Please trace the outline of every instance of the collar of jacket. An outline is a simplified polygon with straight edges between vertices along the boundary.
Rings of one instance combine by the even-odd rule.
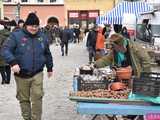
[[[32,38],[36,37],[40,37],[40,32],[39,30],[36,34],[32,34],[29,32],[24,28],[23,31],[24,33],[28,35],[28,36]]]

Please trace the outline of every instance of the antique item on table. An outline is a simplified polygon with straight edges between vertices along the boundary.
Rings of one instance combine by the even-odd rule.
[[[103,77],[107,79],[105,80],[112,81],[115,79],[116,75],[116,73],[109,67],[111,66],[106,66],[108,67],[101,68],[94,70],[94,74],[98,76],[103,76]]]
[[[85,65],[79,68],[80,72],[80,74],[88,74],[92,75],[93,73],[93,68],[89,65]]]
[[[114,82],[112,83],[108,86],[109,88],[107,89],[110,89],[114,91],[122,90],[126,89],[126,85],[124,83],[118,82]]]
[[[117,80],[119,81],[126,80],[130,80],[132,75],[132,70],[131,66],[127,66],[129,67],[125,67],[117,68],[116,72]]]
[[[93,76],[89,75],[83,75],[82,77],[82,75],[78,77],[77,80],[78,90],[81,91],[95,90],[98,89],[106,89],[109,83],[108,82],[105,78],[101,77],[99,77],[92,75]]]
[[[76,68],[74,72],[74,76],[79,76],[80,74],[80,69],[78,68]]]

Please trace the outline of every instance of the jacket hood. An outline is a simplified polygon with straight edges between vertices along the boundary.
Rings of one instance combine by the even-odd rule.
[[[118,43],[122,41],[123,41],[123,36],[117,33],[113,34],[112,34],[110,38],[109,38],[111,42],[115,42]]]

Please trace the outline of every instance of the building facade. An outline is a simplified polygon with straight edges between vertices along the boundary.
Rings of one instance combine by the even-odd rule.
[[[4,17],[6,17],[10,19],[10,20],[15,19],[16,21],[20,18],[25,20],[29,12],[36,12],[40,19],[40,22],[41,26],[47,25],[46,24],[48,19],[52,17],[58,20],[60,26],[64,26],[65,22],[64,21],[65,17],[64,19],[64,1],[62,0],[4,0]]]
[[[0,0],[0,17],[2,20],[3,16],[3,2],[4,1]]]
[[[88,25],[92,23],[96,23],[96,18],[98,15],[102,15],[106,13],[106,12],[110,10],[115,6],[116,2],[116,0],[78,0],[80,1],[76,0],[65,0],[65,24],[68,25],[78,24],[81,27],[88,27]]]
[[[19,18],[26,20],[25,19],[27,16],[28,12],[36,12],[40,19],[41,24],[42,26],[46,25],[48,19],[52,17],[54,17],[59,20],[59,25],[62,26],[73,24],[77,24],[81,26],[88,26],[88,24],[93,23],[95,23],[96,19],[97,16],[105,14],[105,13],[113,8],[119,1],[120,0],[4,0],[3,5],[4,3],[4,17],[6,17],[10,19],[10,20],[15,19],[17,22]]]

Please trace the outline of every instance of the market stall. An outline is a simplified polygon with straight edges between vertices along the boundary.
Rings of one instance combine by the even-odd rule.
[[[97,117],[103,115],[112,120],[117,119],[117,115],[127,116],[128,115],[137,115],[136,119],[138,120],[142,120],[142,118],[138,118],[139,115],[144,115],[148,118],[151,116],[154,116],[158,118],[160,113],[160,108],[159,104],[154,104],[150,102],[138,99],[129,99],[130,93],[131,90],[129,86],[127,88],[116,88],[115,86],[115,89],[111,88],[111,84],[115,83],[115,77],[117,78],[108,67],[106,68],[100,69],[98,70],[91,67],[90,71],[85,65],[85,68],[89,71],[85,72],[79,72],[82,70],[78,69],[77,68],[73,78],[73,92],[70,93],[70,100],[78,102],[76,107],[77,111],[79,114],[83,114],[94,115],[92,119],[92,120],[96,120]],[[100,76],[104,76],[108,76],[107,79],[101,78]],[[125,85],[129,84],[131,83],[127,83],[124,79]],[[98,77],[96,78],[94,75],[101,75]],[[149,120],[154,120],[156,119],[146,119]],[[98,78],[100,79],[95,81]],[[107,88],[110,87],[110,89]],[[150,93],[150,91],[147,92]],[[114,116],[109,116],[112,115]]]
[[[87,114],[95,114],[95,117],[91,120],[95,120],[98,115],[104,115],[110,118],[108,115],[115,115],[111,118],[114,120],[118,115],[143,115],[148,116],[152,114],[160,115],[160,87],[159,89],[160,83],[160,75],[159,71],[152,71],[152,68],[155,68],[154,63],[157,66],[154,62],[150,57],[147,50],[149,46],[145,46],[141,43],[126,39],[121,35],[116,33],[111,35],[109,39],[109,45],[112,45],[108,50],[107,54],[97,60],[93,63],[80,66],[75,71],[73,83],[73,90],[70,94],[70,100],[73,100],[77,102],[77,109],[78,113]],[[136,120],[143,120],[143,118],[140,118]],[[154,64],[150,64],[153,62]]]

